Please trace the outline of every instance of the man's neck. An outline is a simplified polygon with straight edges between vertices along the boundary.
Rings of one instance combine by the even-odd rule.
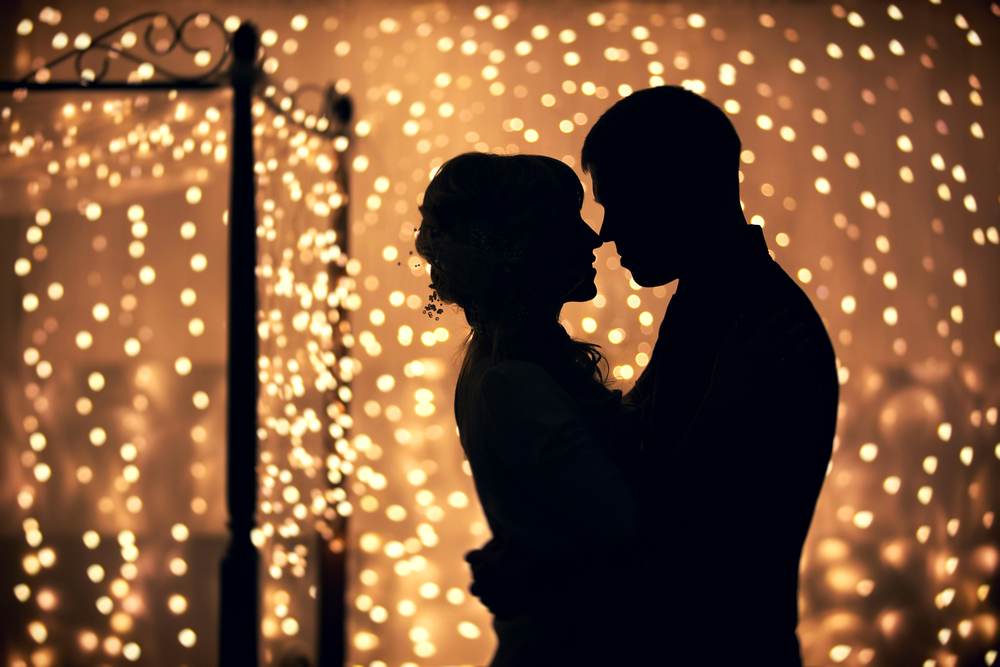
[[[725,224],[714,224],[715,233],[704,241],[706,251],[700,254],[680,277],[680,282],[687,285],[709,287],[728,284],[738,270],[734,261],[750,250],[746,241],[750,231],[741,211],[739,217],[728,216]]]

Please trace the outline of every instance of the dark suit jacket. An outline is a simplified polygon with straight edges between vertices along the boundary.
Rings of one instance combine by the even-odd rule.
[[[625,400],[644,407],[642,469],[645,477],[642,502],[646,560],[644,594],[652,664],[703,664],[712,657],[753,655],[767,665],[801,665],[795,630],[797,623],[797,587],[800,555],[830,458],[835,428],[839,390],[834,352],[822,321],[804,292],[769,256],[761,228],[749,225],[743,238],[726,249],[718,274],[682,279],[665,313],[651,360]],[[741,314],[748,334],[783,308],[805,324],[809,343],[807,367],[793,379],[780,367],[760,377],[708,428],[702,422],[696,430],[704,436],[685,438],[709,388],[717,355]]]

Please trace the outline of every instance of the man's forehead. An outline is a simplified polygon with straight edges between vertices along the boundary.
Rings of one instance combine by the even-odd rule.
[[[643,179],[643,175],[634,173],[634,170],[611,165],[606,165],[600,168],[592,167],[590,173],[595,197],[612,195],[616,192],[632,189],[635,184]]]

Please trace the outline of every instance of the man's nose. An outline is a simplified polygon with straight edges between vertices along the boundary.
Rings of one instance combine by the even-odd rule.
[[[602,243],[613,242],[614,240],[614,227],[613,223],[606,211],[599,232],[599,236]]]
[[[599,248],[604,242],[599,233],[588,226],[588,233],[585,241],[587,248],[593,250]]]

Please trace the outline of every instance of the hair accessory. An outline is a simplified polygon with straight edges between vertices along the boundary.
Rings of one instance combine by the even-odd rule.
[[[424,307],[423,311],[429,318],[433,317],[435,321],[439,320],[439,315],[443,314],[443,309],[439,308],[435,303],[443,303],[443,302],[438,295],[434,285],[432,284],[428,285],[433,290],[428,297],[429,302]]]

